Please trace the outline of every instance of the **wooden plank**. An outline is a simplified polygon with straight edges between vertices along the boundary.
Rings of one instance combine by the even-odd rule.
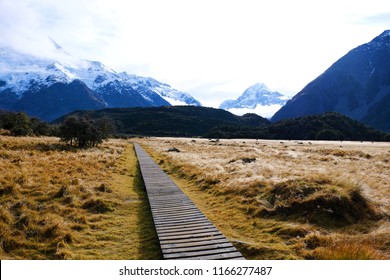
[[[236,251],[237,252],[223,253],[221,254],[207,255],[192,257],[187,257],[179,258],[177,259],[188,260],[225,260],[234,259],[239,260],[237,259],[244,260],[245,260],[240,252]]]
[[[188,221],[183,221],[179,223],[175,223],[155,224],[156,229],[164,228],[164,229],[168,228],[172,228],[184,226],[189,226],[197,224],[207,224],[211,222],[208,220],[199,220],[201,221],[195,220],[190,220]]]
[[[192,212],[184,213],[178,214],[180,213],[170,214],[161,213],[157,211],[154,214],[156,218],[162,218],[166,220],[171,220],[178,219],[182,218],[191,219],[194,217],[205,217],[202,213],[198,212]]]
[[[187,231],[192,230],[190,231],[199,230],[213,228],[215,227],[212,225],[197,225],[199,226],[188,227],[190,226],[178,228],[170,228],[172,227],[164,228],[160,228],[157,230],[165,230],[163,231],[167,233],[171,233]]]
[[[169,243],[162,245],[161,246],[162,249],[184,248],[188,248],[192,247],[203,246],[211,245],[228,243],[228,241],[225,237],[221,235],[219,239],[217,238],[210,239],[202,241],[197,240],[197,241],[186,242],[178,243]]]
[[[166,211],[171,210],[171,211],[183,209],[197,209],[193,203],[188,201],[182,200],[177,200],[176,198],[176,201],[172,200],[167,201],[164,203],[157,201],[152,200],[149,202],[153,203],[152,209],[153,207],[162,211]]]
[[[202,214],[193,214],[185,216],[176,216],[166,217],[162,215],[154,213],[151,214],[154,214],[154,219],[158,224],[165,223],[165,224],[179,223],[189,221],[207,221],[208,219]]]
[[[151,210],[153,209],[156,213],[167,214],[180,213],[194,211],[198,211],[197,209],[192,207],[193,206],[182,206],[178,208],[170,208],[172,207],[164,208],[159,208],[154,206]]]
[[[189,207],[193,206],[193,203],[190,202],[185,200],[177,199],[173,199],[169,198],[164,202],[156,201],[152,199],[150,202],[150,203],[154,203],[153,204],[152,208],[156,208],[160,209],[165,210],[173,209],[173,207],[183,207],[187,206]]]
[[[201,237],[208,237],[212,238],[214,236],[222,235],[221,234],[216,228],[215,231],[211,232],[200,233],[181,235],[177,235],[159,236],[159,240],[165,240],[163,241],[170,240],[176,240],[187,239],[191,239]]]
[[[227,247],[229,248],[224,248],[208,250],[186,252],[170,253],[164,254],[164,258],[167,259],[176,259],[192,257],[207,256],[231,253],[237,252],[237,250],[233,247]]]
[[[153,211],[152,209],[152,215],[155,216],[156,219],[160,219],[168,221],[171,220],[177,220],[192,221],[192,219],[201,219],[208,220],[202,213],[192,212],[188,212],[187,215],[174,214],[170,213],[169,215],[165,215],[165,214],[158,211],[159,210],[154,209]]]
[[[185,239],[169,240],[160,240],[160,245],[176,244],[187,243],[205,241],[207,241],[221,239],[227,239],[221,234],[218,235],[202,237],[197,237]]]
[[[213,244],[201,246],[182,247],[176,248],[172,248],[162,249],[164,253],[164,254],[173,253],[185,252],[198,251],[203,251],[207,250],[225,248],[229,248],[233,247],[234,248],[231,243],[219,243],[217,244]]]
[[[159,225],[161,226],[156,225],[156,228],[169,229],[173,230],[178,229],[188,228],[195,227],[206,227],[210,225],[213,226],[213,225],[211,222],[207,221],[195,222],[189,221],[189,223],[183,223],[176,225],[167,225],[169,226],[163,225]]]
[[[174,196],[176,197],[171,196],[162,198],[156,199],[151,198],[150,201],[153,202],[153,206],[157,206],[158,205],[164,207],[174,206],[179,204],[180,205],[193,205],[193,203],[189,201],[182,195],[178,196]],[[150,193],[149,193],[149,195],[154,195]]]
[[[193,215],[200,215],[204,216],[203,213],[196,209],[184,209],[180,211],[180,210],[172,210],[168,208],[166,210],[165,208],[161,209],[154,207],[150,210],[152,210],[153,214],[158,215],[163,215],[169,217],[180,216],[180,214],[187,213],[188,213],[188,216]]]
[[[208,229],[190,230],[183,231],[179,232],[167,232],[163,230],[159,230],[159,236],[163,237],[174,236],[179,236],[195,234],[208,233],[212,233],[218,231],[214,228],[208,228]]]
[[[184,218],[178,219],[163,220],[158,218],[157,218],[153,220],[155,221],[154,222],[159,225],[164,225],[173,224],[184,223],[188,221],[189,220]],[[208,221],[208,219],[207,218],[203,216],[204,217],[195,217],[190,220],[192,221]]]
[[[164,259],[243,259],[242,255],[236,249],[226,238],[204,215],[193,203],[175,184],[169,177],[151,158],[138,144],[134,144],[139,162],[142,175],[152,214],[153,219],[163,255]]]

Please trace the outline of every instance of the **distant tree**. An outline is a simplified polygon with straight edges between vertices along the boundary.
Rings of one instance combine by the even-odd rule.
[[[31,118],[30,120],[30,124],[32,131],[33,135],[39,136],[42,135],[51,136],[55,135],[55,126],[48,123],[44,122],[37,118]]]
[[[104,139],[108,139],[106,138],[112,137],[116,130],[116,126],[113,120],[110,118],[106,116],[104,116],[96,121],[97,126],[101,134],[101,137]]]
[[[102,132],[101,128],[94,120],[81,117],[69,116],[71,117],[67,117],[59,128],[59,135],[62,141],[70,144],[71,145],[75,144],[80,148],[91,146],[95,146],[101,143],[108,138],[108,134],[106,132]]]
[[[91,146],[95,146],[103,142],[103,139],[102,134],[94,120],[83,118],[82,117],[79,121],[79,129],[77,132],[77,137],[76,139],[78,143],[78,147],[82,148],[84,147]]]
[[[13,115],[13,119],[11,116],[11,122],[12,126],[10,129],[11,134],[15,136],[23,136],[32,135],[33,131],[31,127],[31,122],[29,117],[23,112],[20,112]]]
[[[59,129],[59,136],[63,142],[70,143],[70,145],[73,145],[73,140],[74,142],[77,136],[77,131],[78,127],[77,122],[77,118],[75,117],[67,117],[60,126]]]

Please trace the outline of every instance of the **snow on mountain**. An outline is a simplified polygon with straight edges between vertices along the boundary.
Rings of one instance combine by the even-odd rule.
[[[188,94],[174,89],[169,86],[154,79],[127,74],[126,72],[118,73],[98,61],[94,61],[75,59],[65,51],[54,41],[50,39],[56,52],[54,58],[42,58],[18,52],[10,48],[0,48],[0,107],[9,110],[19,110],[21,100],[28,95],[30,99],[32,94],[47,90],[59,83],[68,85],[77,79],[87,86],[78,88],[94,101],[94,105],[98,99],[106,107],[136,107],[174,105],[190,105],[201,106],[200,102]],[[41,113],[40,117],[44,118],[48,114]],[[74,102],[77,103],[77,96],[73,96]],[[37,94],[41,99],[45,95]],[[75,105],[75,109],[84,109],[79,107]],[[55,115],[50,112],[50,116]]]
[[[179,91],[172,88],[167,84],[159,82],[155,79],[151,78],[142,77],[134,75],[130,75],[124,72],[121,75],[125,81],[129,82],[133,88],[142,92],[146,88],[158,94],[172,105],[188,105],[201,106],[201,103],[190,95],[184,92]]]
[[[257,83],[245,90],[243,94],[235,100],[227,100],[221,103],[219,108],[227,110],[233,113],[233,114],[242,115],[246,113],[254,113],[260,115],[264,117],[269,118],[277,111],[287,102],[288,98],[279,93],[275,91],[271,91],[265,84],[261,83]]]
[[[77,79],[83,81],[88,87],[92,88],[96,76],[102,73],[113,76],[115,72],[99,62],[83,60],[78,60],[65,53],[58,45],[56,46],[63,61],[59,61],[52,59],[35,57],[27,54],[20,53],[9,48],[0,48],[0,79],[6,83],[3,87],[5,87],[15,93],[18,97],[22,97],[25,92],[30,89],[31,83],[39,84],[41,88],[50,86],[57,82],[68,83]]]

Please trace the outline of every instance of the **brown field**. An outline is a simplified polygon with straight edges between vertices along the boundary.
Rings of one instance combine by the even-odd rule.
[[[21,138],[0,136],[0,259],[159,259],[161,255],[138,168],[137,162],[132,145],[124,140],[110,140],[97,148],[78,150],[62,144],[55,138]]]
[[[208,217],[234,244],[249,259],[390,259],[390,170],[390,143],[320,142],[233,140],[210,141],[203,139],[147,138],[135,139],[144,147]],[[96,148],[79,150],[59,143],[58,138],[41,138],[0,136],[0,259],[160,259],[161,255],[137,162],[133,147],[128,140],[110,140]],[[166,151],[171,147],[179,148],[180,153]]]
[[[236,246],[249,259],[390,259],[390,143],[352,142],[233,140],[211,141],[204,139],[148,138],[138,140],[144,147],[208,217]],[[167,152],[172,147],[178,148],[181,152]]]

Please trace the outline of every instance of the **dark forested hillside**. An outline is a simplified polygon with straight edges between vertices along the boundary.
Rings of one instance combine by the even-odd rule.
[[[168,106],[164,107],[108,109],[93,111],[80,111],[69,114],[73,116],[86,117],[94,120],[103,119],[110,119],[115,125],[119,134],[151,136],[191,137],[196,136],[211,138],[241,138],[264,139],[309,140],[342,140],[365,141],[390,141],[390,135],[367,126],[338,113],[328,113],[284,120],[272,124],[266,119],[254,114],[247,114],[243,116],[237,116],[226,111],[218,109],[192,106]],[[56,122],[62,122],[65,117],[57,120]]]
[[[271,123],[266,119],[254,114],[247,114],[243,116],[237,116],[224,110],[218,109],[194,106],[165,106],[163,107],[108,109],[93,111],[78,111],[71,114],[77,116],[85,116],[92,119],[107,118],[112,119],[116,126],[118,133],[137,135],[154,136],[163,136],[182,137],[201,136],[210,130],[218,126],[229,125],[242,126],[256,128],[262,127]],[[64,117],[57,120],[56,122],[61,122]]]
[[[351,119],[338,113],[327,113],[320,115],[308,116],[283,120],[265,127],[256,129],[252,128],[232,126],[223,126],[214,128],[203,136],[213,138],[244,138],[267,139],[303,140],[340,140],[363,141],[390,141],[390,134],[379,131],[369,127],[361,123]]]

